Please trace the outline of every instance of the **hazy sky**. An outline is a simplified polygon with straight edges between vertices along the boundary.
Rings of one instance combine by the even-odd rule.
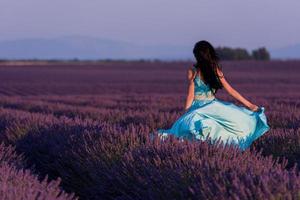
[[[30,0],[0,0],[0,40],[27,38],[49,38],[70,35],[84,35],[133,42],[139,44],[162,44],[191,45],[198,40],[205,39],[211,41],[213,45],[226,45],[234,47],[239,46],[251,49],[260,46],[265,46],[269,48],[275,48],[300,43],[300,0],[146,0]]]

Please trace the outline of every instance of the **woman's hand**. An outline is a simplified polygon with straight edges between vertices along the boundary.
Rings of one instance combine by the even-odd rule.
[[[185,107],[183,111],[183,112],[187,112],[190,108],[191,107]]]
[[[251,111],[255,112],[259,110],[259,107],[257,105],[253,104],[252,104],[249,106],[248,107]]]

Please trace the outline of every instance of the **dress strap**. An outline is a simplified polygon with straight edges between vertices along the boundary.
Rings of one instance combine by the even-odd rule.
[[[194,74],[193,75],[193,79],[195,79],[197,74],[197,70],[195,66],[194,65],[190,68],[193,70]]]
[[[194,80],[197,77],[197,72],[198,72],[197,68],[195,67],[195,65],[192,66],[192,68],[195,73],[194,75]],[[200,74],[199,75],[200,75]],[[200,77],[199,77],[200,78]],[[201,79],[200,80],[201,80]]]

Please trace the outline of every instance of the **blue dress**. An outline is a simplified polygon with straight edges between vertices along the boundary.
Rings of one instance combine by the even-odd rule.
[[[266,117],[264,113],[265,109],[264,107],[260,107],[259,111],[254,112],[244,107],[235,105],[235,104],[217,99],[210,89],[209,85],[206,85],[200,78],[198,74],[194,80],[194,99],[190,108],[178,119],[174,123],[170,129],[158,129],[158,135],[162,138],[164,138],[171,134],[180,139],[197,140],[205,140],[207,137],[212,139],[212,141],[217,141],[219,138],[224,144],[229,143],[236,145],[242,150],[244,150],[250,146],[252,142],[269,130]],[[197,70],[194,67],[193,70]]]

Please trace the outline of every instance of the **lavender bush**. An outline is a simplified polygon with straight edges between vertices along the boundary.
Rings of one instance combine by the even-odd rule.
[[[24,161],[22,157],[17,155],[14,150],[11,146],[7,147],[6,148],[3,143],[0,146],[0,193],[1,199],[10,200],[31,200],[35,199],[54,200],[69,200],[76,199],[74,195],[70,195],[64,192],[59,188],[60,180],[48,182],[47,176],[41,183],[38,179],[30,170],[26,170],[22,169]]]
[[[240,151],[234,148],[224,148],[216,146],[211,146],[206,143],[194,143],[173,141],[173,142],[162,143],[158,142],[134,150],[126,153],[123,158],[121,164],[116,166],[111,177],[111,181],[114,187],[118,189],[120,196],[126,198],[130,197],[139,198],[147,197],[147,199],[235,199],[298,199],[300,195],[299,191],[300,183],[299,175],[295,168],[289,171],[284,170],[285,163],[280,164],[271,157],[264,157],[257,153],[246,152],[240,153]]]

